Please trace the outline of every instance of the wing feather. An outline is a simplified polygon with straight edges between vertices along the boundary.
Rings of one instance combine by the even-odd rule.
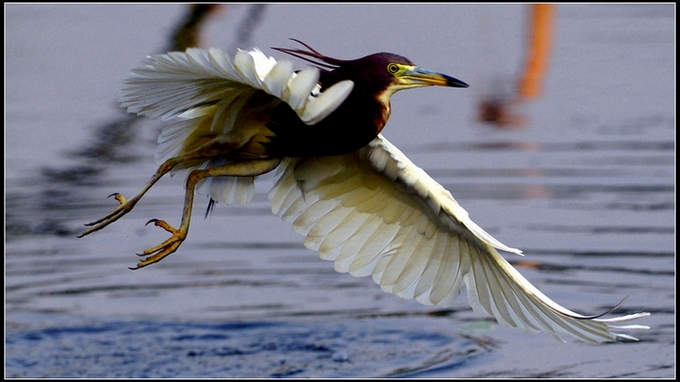
[[[344,242],[341,250],[336,258],[336,261],[345,261],[350,260],[342,268],[343,273],[349,272],[349,265],[364,249],[369,241],[375,239],[375,235],[381,233],[384,227],[379,216],[373,215],[367,215],[365,220],[358,228],[355,233]]]
[[[456,295],[448,298],[455,299],[460,292],[460,288],[455,287],[461,284],[462,274],[461,267],[468,263],[462,261],[461,256],[465,256],[465,252],[461,251],[461,242],[459,237],[455,235],[450,235],[447,237],[446,250],[442,255],[439,265],[432,279],[422,279],[423,287],[429,287],[429,297],[428,304],[441,305],[451,294],[456,293]],[[424,295],[421,300],[428,297]]]
[[[438,272],[442,269],[442,263],[444,260],[444,254],[451,253],[449,247],[449,235],[440,231],[434,239],[436,245],[434,246],[421,275],[415,286],[414,293],[414,297],[420,302],[427,305],[432,305],[431,297],[433,288],[433,285],[441,285],[432,281],[437,277]],[[455,269],[448,268],[448,272],[453,281],[460,278]]]
[[[259,124],[236,124],[239,117],[247,108],[248,102],[256,92],[261,91],[288,103],[304,122],[311,125],[323,119],[333,111],[347,98],[353,87],[352,81],[343,81],[322,92],[318,83],[319,69],[312,66],[295,73],[292,62],[285,60],[278,62],[257,49],[246,51],[239,50],[232,61],[223,50],[213,48],[209,50],[190,48],[183,52],[171,52],[147,57],[142,66],[132,70],[121,86],[120,104],[130,112],[151,118],[159,118],[169,122],[159,136],[155,158],[160,163],[211,143],[217,142],[233,150],[247,144],[262,128]],[[227,203],[248,203],[252,199],[254,190],[254,178],[232,179],[211,178],[202,182],[197,192],[206,192],[215,200]],[[207,161],[189,168],[176,169],[186,175],[190,170],[214,165],[216,161]]]
[[[329,253],[334,252],[335,249],[341,247],[356,231],[357,227],[360,227],[366,220],[368,216],[365,214],[360,213],[354,209],[345,208],[343,209],[349,211],[346,217],[329,232],[325,236],[318,250],[321,253]],[[333,260],[336,258],[333,255]],[[339,253],[335,253],[336,256]]]
[[[303,230],[307,227],[310,227],[336,207],[339,201],[333,200],[318,200],[314,203],[305,205],[307,201],[297,199],[285,215],[289,215],[288,219],[292,221],[294,229],[299,230],[297,229]],[[304,232],[305,236],[307,233],[305,230]]]
[[[406,262],[400,270],[396,266],[394,271],[383,276],[386,278],[385,283],[393,285],[392,292],[401,297],[406,297],[413,298],[414,288],[411,292],[407,293],[416,282],[422,274],[430,257],[429,255],[436,244],[436,241],[421,235],[417,235],[420,237],[413,241],[419,243],[413,249],[413,253],[422,253],[424,256],[407,256],[405,259]]]
[[[535,288],[498,253],[496,249],[521,254],[519,250],[504,245],[473,222],[467,213],[444,188],[411,162],[381,135],[358,152],[334,157],[291,159],[285,160],[271,194],[274,213],[295,224],[296,231],[306,236],[304,243],[308,248],[320,251],[321,258],[335,262],[335,270],[358,276],[372,275],[374,281],[385,291],[429,305],[450,306],[465,286],[469,301],[476,313],[493,315],[500,323],[532,332],[544,331],[559,339],[570,336],[589,342],[613,341],[617,338],[634,339],[627,334],[613,333],[612,329],[645,329],[640,325],[611,325],[647,316],[642,313],[607,319],[579,315],[555,303]]]
[[[360,277],[371,275],[380,256],[388,250],[388,246],[395,238],[399,232],[399,227],[396,225],[386,225],[383,221],[380,225],[366,241],[353,258],[349,266],[348,272],[353,276]]]

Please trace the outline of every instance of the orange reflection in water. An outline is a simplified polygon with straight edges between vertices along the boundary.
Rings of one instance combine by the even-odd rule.
[[[547,70],[552,47],[555,11],[555,4],[531,4],[529,10],[529,23],[524,67],[519,77],[516,92],[510,95],[498,94],[490,94],[483,97],[478,106],[478,120],[492,125],[499,128],[512,129],[520,129],[524,127],[527,119],[513,110],[524,102],[538,98],[542,93],[542,86]]]

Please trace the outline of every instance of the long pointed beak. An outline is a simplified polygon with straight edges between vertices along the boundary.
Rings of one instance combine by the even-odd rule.
[[[416,66],[412,69],[401,74],[400,77],[407,81],[411,86],[441,86],[465,88],[469,87],[468,84],[460,80],[447,75]]]

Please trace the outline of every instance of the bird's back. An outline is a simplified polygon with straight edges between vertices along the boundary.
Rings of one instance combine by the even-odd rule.
[[[270,143],[265,144],[270,155],[281,157],[305,157],[348,154],[365,146],[379,134],[389,115],[389,106],[382,105],[374,99],[365,97],[355,89],[336,110],[317,124],[309,125],[302,123],[297,115],[285,104],[277,115],[272,116],[266,123],[267,128],[273,133]]]

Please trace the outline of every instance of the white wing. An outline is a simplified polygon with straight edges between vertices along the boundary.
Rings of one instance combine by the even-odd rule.
[[[635,339],[625,334],[615,333],[610,329],[641,329],[647,327],[635,325],[617,327],[612,324],[649,315],[644,313],[609,319],[582,316],[555,303],[539,291],[497,253],[496,249],[521,254],[519,250],[505,246],[472,222],[467,213],[444,188],[411,162],[383,137],[379,136],[359,152],[341,156],[301,159],[289,159],[279,167],[278,180],[270,194],[273,212],[292,224],[295,230],[306,237],[304,243],[309,249],[318,250],[322,259],[333,261],[336,270],[358,276],[371,275],[384,291],[406,298],[413,298],[424,304],[450,306],[465,285],[474,312],[493,315],[500,323],[532,332],[546,331],[559,339],[568,334],[588,342],[614,341],[618,337]]]
[[[184,52],[171,52],[147,57],[143,66],[132,70],[121,87],[120,103],[128,112],[151,118],[160,118],[170,122],[162,131],[158,139],[159,146],[156,151],[156,160],[160,163],[184,153],[189,149],[205,143],[205,137],[213,136],[222,143],[228,143],[236,148],[246,144],[258,133],[257,126],[235,123],[238,115],[248,108],[248,102],[256,92],[263,91],[289,104],[306,124],[313,125],[335,110],[351,92],[354,83],[343,80],[321,93],[318,82],[319,70],[311,66],[295,73],[292,61],[278,61],[264,55],[260,50],[244,51],[239,50],[233,61],[221,50],[213,48],[208,51],[192,47]],[[216,201],[245,204],[251,200],[254,191],[253,178],[221,178],[207,178],[199,186],[197,191],[209,194]],[[210,161],[187,169],[185,173],[197,168],[215,167],[219,161]]]

